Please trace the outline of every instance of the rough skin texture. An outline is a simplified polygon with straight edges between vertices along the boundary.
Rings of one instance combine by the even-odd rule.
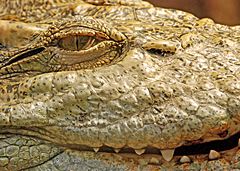
[[[225,151],[219,151],[221,157],[214,160],[208,160],[208,154],[198,154],[188,155],[190,161],[185,163],[180,161],[181,156],[176,156],[169,162],[164,160],[159,150],[174,149],[178,147],[225,139],[240,132],[240,26],[231,27],[215,24],[211,19],[199,19],[192,15],[181,11],[157,8],[146,2],[138,0],[119,0],[53,1],[41,0],[10,1],[0,0],[0,109],[0,170],[140,170],[240,170],[240,152],[237,146]],[[147,148],[150,152],[140,155],[134,154],[134,148],[139,150]]]

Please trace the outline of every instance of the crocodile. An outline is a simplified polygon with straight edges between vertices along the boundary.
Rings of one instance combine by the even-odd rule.
[[[228,26],[217,24],[209,18],[200,19],[191,14],[178,10],[155,7],[147,2],[139,0],[36,0],[0,0],[0,156],[0,171],[15,170],[133,170],[240,170],[240,58],[240,26]]]

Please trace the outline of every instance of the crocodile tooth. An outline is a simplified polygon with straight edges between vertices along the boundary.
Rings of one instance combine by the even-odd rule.
[[[135,153],[139,155],[143,154],[145,151],[145,149],[135,149]]]
[[[92,149],[97,153],[98,152],[100,148],[96,147]]]
[[[240,147],[240,137],[238,140],[238,147]]]
[[[220,153],[214,150],[210,150],[209,157],[210,160],[212,160],[220,158],[221,154],[220,156]]]
[[[191,162],[191,159],[187,156],[182,156],[180,160],[180,163],[187,163]]]
[[[119,153],[120,149],[121,148],[114,148],[115,153]]]
[[[174,153],[175,149],[168,149],[166,150],[160,150],[161,153],[164,159],[169,162],[170,161],[172,160]]]

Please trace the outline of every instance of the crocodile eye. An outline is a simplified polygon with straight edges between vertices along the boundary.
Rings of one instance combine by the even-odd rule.
[[[89,17],[76,17],[72,18],[69,18],[62,21],[57,21],[48,27],[46,31],[32,39],[31,45],[27,45],[16,52],[13,52],[12,56],[7,58],[4,63],[0,64],[0,69],[3,74],[11,76],[23,73],[32,75],[42,73],[60,71],[64,71],[96,68],[101,66],[114,64],[124,57],[129,48],[128,38],[122,33],[100,20]],[[1,72],[0,77],[1,79]]]
[[[55,58],[60,65],[66,67],[65,71],[72,68],[74,64],[77,68],[91,68],[103,65],[112,63],[114,60],[119,59],[119,56],[122,55],[123,47],[125,44],[123,40],[119,42],[115,40],[103,32],[87,28],[73,28],[70,30],[62,30],[52,35],[53,39],[52,41],[46,44],[50,53],[54,54]]]
[[[53,63],[54,67],[59,66],[60,70],[78,69],[87,68],[92,68],[97,67],[108,64],[112,64],[120,60],[127,47],[127,39],[123,34],[116,30],[112,28],[108,30],[108,28],[100,27],[102,28],[94,28],[93,25],[86,27],[84,25],[78,26],[81,24],[74,26],[70,27],[65,25],[63,26],[50,28],[48,32],[45,35],[46,41],[45,45],[46,49],[45,53],[52,54],[54,57]],[[96,24],[100,24],[100,22]]]
[[[61,48],[67,50],[77,51],[81,50],[85,50],[90,48],[94,46],[100,42],[102,41],[96,38],[97,37],[83,36],[68,36],[70,37],[66,37],[59,40],[58,45]]]

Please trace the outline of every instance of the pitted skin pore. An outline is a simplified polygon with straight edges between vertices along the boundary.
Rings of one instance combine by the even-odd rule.
[[[67,1],[37,1],[28,1],[0,1],[0,24],[0,42],[2,46],[0,52],[0,170],[19,170],[23,169],[36,170],[74,170],[95,168],[99,170],[136,170],[140,167],[147,169],[216,169],[220,168],[231,169],[239,169],[239,150],[235,148],[223,154],[221,159],[210,161],[203,155],[191,156],[192,162],[184,165],[179,164],[179,157],[175,157],[171,162],[165,162],[157,154],[137,156],[132,154],[93,153],[89,149],[107,146],[116,149],[128,148],[139,149],[150,147],[162,149],[173,149],[183,145],[192,145],[201,139],[201,143],[227,138],[239,132],[240,128],[240,26],[231,27],[216,24],[210,19],[199,19],[192,15],[181,11],[156,8],[149,4],[140,0],[124,1]],[[101,37],[100,43],[86,51],[81,51],[81,63],[75,63],[79,60],[74,58],[78,52],[66,51],[60,48],[56,40],[70,34],[84,34],[90,36]],[[19,29],[23,34],[26,29],[26,35],[19,34],[15,40],[11,38]],[[226,137],[219,136],[227,132]],[[41,13],[36,10],[40,6]],[[28,6],[28,11],[22,6]]]

